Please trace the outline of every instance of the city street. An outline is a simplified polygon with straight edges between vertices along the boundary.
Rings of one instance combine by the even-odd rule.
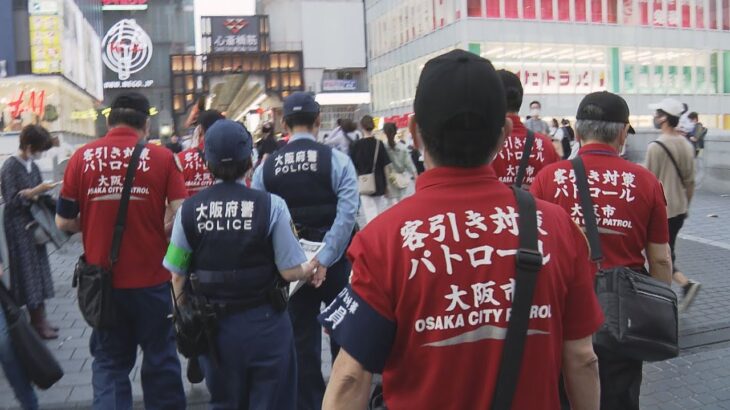
[[[681,234],[678,249],[679,267],[690,277],[703,283],[702,290],[691,309],[681,317],[682,353],[679,358],[663,362],[645,364],[644,369],[644,382],[642,388],[642,409],[730,409],[730,387],[727,383],[730,373],[730,300],[730,276],[727,271],[730,264],[730,232],[727,228],[730,220],[730,197],[700,192],[692,205],[692,212]],[[77,236],[63,250],[52,253],[51,260],[57,297],[48,303],[49,320],[61,327],[61,338],[48,343],[65,370],[65,377],[48,391],[40,392],[39,396],[42,408],[53,409],[89,408],[92,398],[91,375],[91,360],[88,347],[89,328],[80,316],[71,284],[72,269],[81,250]],[[207,394],[205,386],[186,383],[190,408],[204,408]],[[0,409],[18,409],[10,388],[0,372]],[[135,401],[141,408],[142,401],[138,365],[132,372]],[[328,374],[331,364],[328,360],[323,365]],[[325,340],[323,352],[329,350]]]

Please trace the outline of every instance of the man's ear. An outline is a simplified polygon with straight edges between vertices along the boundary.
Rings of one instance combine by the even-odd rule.
[[[411,115],[409,119],[408,125],[408,129],[413,139],[414,145],[415,148],[421,150],[425,150],[425,147],[423,143],[422,138],[420,134],[419,128],[414,115]]]

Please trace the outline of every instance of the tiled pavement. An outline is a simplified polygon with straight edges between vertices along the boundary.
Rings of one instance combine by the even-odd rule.
[[[730,409],[730,293],[730,197],[699,193],[692,206],[692,213],[683,230],[678,246],[678,265],[688,276],[702,282],[704,286],[694,305],[681,319],[682,343],[687,347],[679,358],[664,362],[646,364],[644,382],[642,388],[642,409]],[[81,250],[78,241],[74,240],[61,251],[54,252],[51,257],[57,296],[47,304],[49,319],[61,327],[61,338],[48,344],[66,371],[65,377],[49,390],[38,392],[42,409],[66,409],[89,408],[92,395],[91,384],[91,361],[88,346],[89,329],[79,314],[73,290],[70,285],[73,267]],[[186,383],[190,408],[203,408],[207,393],[203,385],[192,386]],[[9,386],[0,371],[0,410],[17,408]],[[133,391],[137,405],[141,408],[141,390],[139,382],[139,366],[132,371]],[[328,375],[331,364],[325,352],[324,369]],[[718,217],[708,217],[712,213]]]

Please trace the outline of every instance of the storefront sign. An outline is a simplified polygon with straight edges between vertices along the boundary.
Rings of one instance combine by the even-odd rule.
[[[32,69],[33,74],[39,74],[60,73],[62,69],[62,53],[61,46],[62,24],[63,24],[62,17],[57,15],[31,15],[29,20]]]
[[[212,52],[217,53],[225,52],[229,53],[234,52],[256,52],[260,51],[260,22],[258,16],[247,16],[245,17],[209,17],[211,26],[211,32]]]
[[[104,88],[147,88],[153,85],[153,80],[137,79],[130,79],[132,75],[139,72],[145,68],[151,60],[153,51],[153,44],[148,34],[138,25],[134,19],[123,19],[112,26],[102,40],[102,59],[105,65],[113,72],[117,74],[119,81],[108,81],[104,83]]]
[[[148,7],[148,0],[102,0],[102,11],[118,11],[141,10],[146,10]]]
[[[323,80],[322,87],[322,91],[357,91],[357,80]]]

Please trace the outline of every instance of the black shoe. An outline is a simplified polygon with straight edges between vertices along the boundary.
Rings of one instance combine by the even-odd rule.
[[[701,287],[701,283],[690,280],[687,284],[682,287],[683,296],[682,300],[679,304],[679,311],[682,312],[689,308],[690,305],[693,301],[697,293]]]

